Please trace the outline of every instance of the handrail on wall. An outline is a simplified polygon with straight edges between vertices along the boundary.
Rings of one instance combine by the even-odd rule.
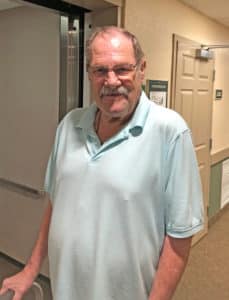
[[[40,198],[44,197],[45,193],[45,191],[43,190],[39,190],[26,185],[15,182],[11,180],[5,179],[0,177],[0,186],[13,191],[21,193],[27,196],[31,196],[34,198]]]
[[[44,293],[42,288],[40,284],[34,281],[31,287],[28,291],[23,297],[22,299],[28,299],[39,300],[43,300],[44,298]],[[12,290],[8,290],[7,292],[0,296],[0,300],[12,300],[14,295],[14,292]]]

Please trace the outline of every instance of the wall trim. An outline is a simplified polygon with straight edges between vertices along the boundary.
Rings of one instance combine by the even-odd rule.
[[[106,0],[104,1],[112,4],[113,4],[113,5],[122,7],[123,5],[123,1],[121,0]]]
[[[18,271],[22,270],[26,264],[22,263],[14,258],[1,251],[0,252],[0,259],[1,259],[5,260],[8,264],[13,265],[13,266],[18,268]],[[37,278],[45,282],[50,285],[50,280],[48,276],[41,273],[39,273]]]
[[[228,203],[218,211],[215,215],[210,218],[208,224],[208,228],[210,228],[213,224],[217,222],[223,214],[229,210],[229,203]]]
[[[226,148],[225,148],[218,150],[214,152],[211,152],[211,165],[217,164],[218,163],[228,158],[229,158],[229,147],[228,147]]]

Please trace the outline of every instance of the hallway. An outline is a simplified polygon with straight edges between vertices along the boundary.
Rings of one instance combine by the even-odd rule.
[[[173,300],[228,300],[229,298],[229,220],[229,205],[218,220],[210,227],[208,235],[202,239],[199,243],[192,248],[189,261],[188,266],[175,294]],[[0,256],[0,281],[6,276],[14,273],[19,270],[19,266],[12,264],[10,260],[5,258],[4,256]],[[51,300],[50,288],[48,280],[39,277],[38,281],[44,289],[44,300]]]
[[[210,228],[207,236],[205,237],[197,244],[192,248],[187,268],[176,292],[173,300],[229,300],[229,206],[227,206],[221,216]]]

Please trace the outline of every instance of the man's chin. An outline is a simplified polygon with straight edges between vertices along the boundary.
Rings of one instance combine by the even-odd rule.
[[[108,106],[106,110],[107,115],[109,115],[113,118],[120,118],[125,117],[125,116],[128,112],[128,107],[125,105],[113,105],[108,108]]]
[[[126,98],[122,95],[115,96],[111,95],[113,96],[104,96],[101,100],[101,109],[108,115],[113,118],[119,118],[125,116],[129,109],[129,102],[127,98]]]

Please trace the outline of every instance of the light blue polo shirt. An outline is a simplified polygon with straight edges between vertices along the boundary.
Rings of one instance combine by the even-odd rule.
[[[152,102],[142,93],[138,106],[130,122],[116,135],[101,145],[93,127],[97,107],[93,104],[89,109],[74,110],[67,115],[58,127],[55,142],[46,173],[45,188],[50,195],[53,207],[53,211],[49,236],[49,251],[50,273],[54,300],[147,300],[155,274],[165,234],[179,238],[190,237],[203,227],[203,210],[199,174],[189,130],[181,117],[175,112],[157,105]]]

